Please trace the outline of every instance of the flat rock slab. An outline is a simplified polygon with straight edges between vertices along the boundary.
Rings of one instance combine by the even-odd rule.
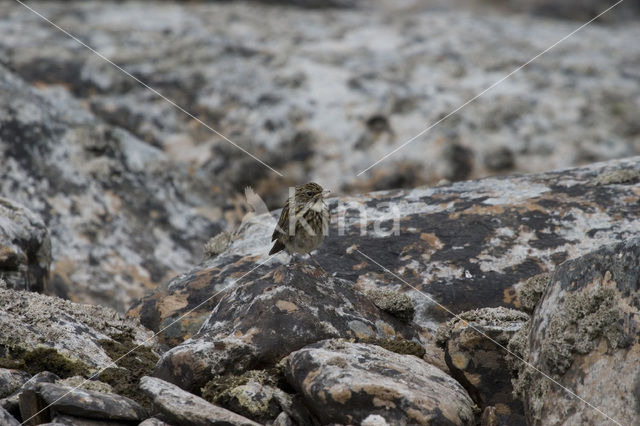
[[[197,396],[187,392],[168,382],[152,377],[143,377],[140,382],[141,389],[148,394],[153,401],[154,405],[167,420],[171,424],[176,424],[188,426],[258,426],[258,423],[225,409],[214,405]]]
[[[302,264],[276,268],[265,273],[259,270],[222,296],[218,304],[197,334],[164,354],[154,370],[153,375],[176,384],[187,390],[197,391],[213,376],[272,366],[289,353],[317,341],[334,337],[340,337],[365,341],[374,341],[421,350],[419,328],[378,308],[363,294],[353,289],[353,283],[323,274],[319,269]]]
[[[352,343],[342,340],[327,340],[306,347],[289,355],[285,363],[286,376],[291,385],[301,393],[307,405],[323,423],[358,424],[371,415],[379,415],[390,424],[414,424],[429,425],[436,424],[469,425],[475,424],[472,400],[461,385],[441,370],[411,355],[401,355],[381,348],[375,345]]]
[[[314,256],[332,275],[352,281],[361,290],[390,287],[404,291],[413,299],[415,308],[414,321],[433,330],[451,316],[426,298],[387,274],[374,260],[456,313],[484,307],[518,307],[517,287],[534,275],[552,270],[563,261],[580,256],[605,244],[622,241],[640,230],[640,156],[549,173],[468,181],[442,187],[381,192],[329,200],[332,216],[332,224],[327,238]],[[228,284],[233,277],[240,277],[267,258],[274,222],[272,217],[265,215],[247,223],[238,231],[228,249],[213,259],[160,286],[142,300],[129,312],[150,328],[158,331],[184,315],[177,323],[162,333],[165,342],[174,344],[195,334],[217,304],[220,298],[207,299]],[[274,273],[290,258],[281,253],[256,270],[261,274]],[[373,261],[362,256],[358,251],[370,256]],[[394,224],[399,232],[393,234]]]
[[[20,422],[14,417],[6,410],[4,408],[0,407],[0,424],[1,424],[5,426],[20,426]]]
[[[126,397],[116,394],[91,391],[79,388],[75,389],[71,387],[50,383],[40,383],[36,388],[35,392],[46,404],[52,411],[73,416],[105,420],[134,421],[141,421],[147,417],[146,411],[136,402]]]
[[[562,264],[554,273],[533,315],[530,328],[522,354],[526,360],[593,405],[601,412],[594,409],[532,370],[518,363],[519,371],[516,389],[523,394],[528,423],[534,425],[559,424],[563,425],[584,424],[606,424],[614,419],[620,424],[637,425],[640,418],[640,406],[637,401],[640,387],[640,297],[640,238],[634,238],[618,244],[607,246],[574,260]]]

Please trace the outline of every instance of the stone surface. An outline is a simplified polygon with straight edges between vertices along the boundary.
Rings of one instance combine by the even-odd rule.
[[[20,370],[0,368],[0,398],[3,398],[11,394],[19,388],[28,380],[31,378],[31,375],[25,372]]]
[[[23,228],[16,227],[12,231],[42,235],[43,249],[39,251],[37,238],[17,245],[24,250],[14,254],[19,257],[17,265],[29,265],[21,274],[30,277],[32,287],[76,301],[109,305],[123,312],[134,300],[163,280],[190,266],[208,235],[220,228],[215,217],[205,217],[210,206],[201,196],[215,197],[213,193],[203,189],[204,185],[160,150],[138,139],[123,129],[106,124],[60,87],[40,90],[30,86],[0,64],[0,155],[3,161],[0,171],[0,196],[8,196],[43,218],[36,220],[22,212]],[[42,220],[51,228],[51,278],[47,286],[45,278],[48,267],[48,249]],[[0,218],[7,207],[5,202],[0,209]],[[6,28],[0,18],[0,34]],[[5,228],[6,219],[0,223],[0,229]],[[5,246],[0,235],[0,249]]]
[[[532,277],[519,286],[517,290],[521,309],[532,314],[546,288],[549,283],[550,273],[542,273]]]
[[[260,424],[230,411],[212,404],[197,396],[187,392],[168,382],[152,377],[143,377],[140,382],[140,387],[152,398],[154,406],[167,420],[171,424],[178,424],[188,426],[214,425],[219,426],[256,426]]]
[[[44,371],[34,375],[17,390],[12,394],[0,400],[0,405],[11,414],[15,417],[22,419],[20,412],[20,399],[24,391],[33,391],[39,383],[53,383],[60,378],[56,375],[48,371]]]
[[[34,374],[47,369],[61,376],[68,377],[79,374],[87,374],[95,369],[109,366],[112,360],[105,348],[105,341],[121,340],[126,337],[132,344],[141,344],[147,348],[155,348],[157,344],[151,332],[142,327],[135,319],[126,318],[109,308],[97,306],[77,304],[54,297],[0,288],[0,306],[4,306],[0,314],[0,362],[6,366],[15,364],[16,368],[23,369]]]
[[[106,420],[133,421],[140,421],[147,417],[146,411],[137,403],[129,398],[111,393],[105,393],[51,383],[40,383],[35,390],[38,396],[42,399],[52,412],[57,412],[74,416]]]
[[[357,424],[372,415],[380,415],[390,424],[436,424],[475,425],[472,401],[460,384],[437,368],[410,355],[400,355],[373,345],[353,343],[342,340],[327,340],[306,347],[289,355],[285,364],[287,379],[303,396],[307,404],[322,423]]]
[[[508,354],[506,348],[513,335],[518,332],[529,319],[528,315],[522,312],[501,307],[499,308],[487,308],[461,313],[459,317],[449,321],[439,331],[439,339],[445,350],[445,359],[452,376],[462,384],[483,414],[489,406],[494,408],[487,413],[488,418],[495,418],[496,424],[517,426],[525,423],[522,401],[513,397],[513,387],[511,381],[511,370],[505,358]]]
[[[406,320],[411,321],[415,312],[413,302],[409,296],[402,292],[379,289],[374,289],[366,292],[367,297],[379,308],[393,315]]]
[[[438,187],[378,192],[366,195],[328,199],[333,216],[329,234],[313,257],[336,277],[354,282],[356,289],[363,291],[380,288],[405,292],[412,300],[415,308],[414,321],[424,327],[434,330],[451,316],[426,297],[385,272],[374,260],[455,313],[486,307],[520,307],[516,289],[532,276],[552,270],[566,259],[577,257],[606,244],[623,240],[640,230],[640,191],[634,181],[601,185],[594,183],[598,177],[619,170],[640,170],[640,156],[549,173],[484,179]],[[247,278],[240,279],[239,286],[254,280],[257,274],[276,276],[276,271],[291,260],[285,253],[267,260],[274,223],[273,216],[263,215],[239,228],[228,248],[216,257],[160,286],[129,312],[152,330],[161,330],[177,319],[179,321],[161,334],[164,341],[173,344],[196,333],[221,298],[212,296],[262,262],[266,262]],[[372,259],[362,256],[358,250]]]
[[[353,283],[325,275],[317,268],[300,263],[289,267],[259,268],[234,289],[219,297],[219,302],[197,334],[164,354],[155,369],[153,375],[176,384],[187,390],[198,391],[212,376],[233,373],[240,373],[248,369],[273,366],[283,357],[308,344],[331,337],[342,337],[368,341],[389,341],[420,349],[419,329],[377,308],[365,295],[353,290]],[[209,268],[190,276],[201,283],[208,281],[229,284],[228,277],[234,275],[232,271]]]
[[[597,408],[591,407],[517,360],[513,360],[513,368],[519,373],[513,385],[524,399],[528,423],[534,425],[557,424],[604,424],[614,419],[621,424],[637,424],[640,414],[637,398],[640,381],[640,340],[640,323],[637,315],[640,308],[639,288],[640,262],[640,239],[633,238],[624,242],[603,247],[577,259],[565,262],[556,269],[532,318],[528,336],[516,344],[509,344],[528,362]]]
[[[49,280],[49,269],[51,261],[51,243],[48,232],[42,219],[25,207],[9,199],[0,197],[0,279],[4,279],[8,287],[18,290],[25,290],[41,292],[46,288]]]
[[[20,426],[20,422],[14,417],[6,410],[4,408],[0,407],[0,424],[1,424],[5,426]]]
[[[169,424],[161,420],[154,417],[152,417],[145,420],[138,425],[139,426],[170,426]]]

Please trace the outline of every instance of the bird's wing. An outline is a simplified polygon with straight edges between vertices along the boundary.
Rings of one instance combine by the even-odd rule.
[[[256,215],[260,215],[269,213],[269,210],[267,206],[260,196],[248,185],[245,189],[245,195],[247,202],[253,209]]]
[[[272,235],[272,241],[275,241],[279,235],[286,235],[288,227],[289,219],[289,202],[288,199],[283,208],[279,219]]]

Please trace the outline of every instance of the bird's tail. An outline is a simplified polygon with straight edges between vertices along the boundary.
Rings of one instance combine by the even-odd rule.
[[[271,255],[279,252],[285,249],[285,245],[281,242],[282,241],[276,240],[275,244],[274,244],[269,253],[269,255]]]

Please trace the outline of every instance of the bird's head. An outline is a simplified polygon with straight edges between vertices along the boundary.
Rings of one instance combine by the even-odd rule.
[[[295,197],[298,201],[303,202],[314,201],[322,198],[328,195],[329,191],[324,191],[322,187],[316,183],[311,182],[296,187],[295,193]]]

